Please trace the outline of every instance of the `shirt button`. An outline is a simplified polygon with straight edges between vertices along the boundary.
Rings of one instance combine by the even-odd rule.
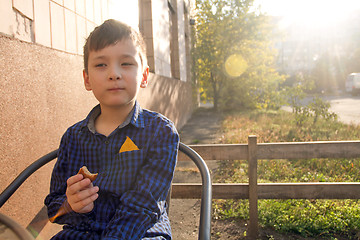
[[[109,140],[105,140],[104,144],[105,143],[107,145],[110,143]]]

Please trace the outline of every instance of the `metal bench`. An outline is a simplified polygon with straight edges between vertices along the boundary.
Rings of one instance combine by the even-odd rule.
[[[198,168],[200,172],[202,180],[201,206],[200,213],[200,218],[198,240],[208,240],[211,236],[211,213],[212,191],[212,184],[209,170],[205,162],[200,155],[191,148],[181,142],[178,149],[189,157],[195,164]],[[0,209],[3,205],[21,185],[28,177],[44,165],[55,159],[59,150],[55,150],[42,157],[30,165],[22,172],[18,176],[0,195]],[[34,240],[35,236],[31,235],[30,232],[8,217],[0,213],[0,227],[6,228],[9,231],[20,240]],[[42,226],[37,226],[38,233],[46,225],[42,224]],[[44,213],[38,213],[39,218],[43,218]],[[47,220],[42,222],[46,224]]]

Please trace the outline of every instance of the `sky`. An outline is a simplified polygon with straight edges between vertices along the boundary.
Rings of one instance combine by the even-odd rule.
[[[328,25],[341,20],[348,16],[355,10],[360,8],[360,0],[289,0],[255,0],[255,5],[261,4],[261,11],[269,14],[275,16],[284,16],[284,25],[294,22],[306,26],[322,26]]]

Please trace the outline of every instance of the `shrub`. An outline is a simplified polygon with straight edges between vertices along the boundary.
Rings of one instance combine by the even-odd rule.
[[[261,225],[274,228],[279,231],[297,233],[305,237],[330,236],[341,234],[350,237],[352,233],[360,230],[360,200],[259,200],[259,220]],[[290,113],[282,111],[262,111],[232,112],[225,119],[222,126],[223,132],[222,143],[246,143],[248,135],[258,135],[258,142],[306,141],[347,140],[357,139],[360,135],[360,126],[342,124],[334,118],[330,121],[324,117],[319,117],[314,121],[315,116],[309,116],[301,127],[292,124],[291,120],[296,113]],[[286,160],[259,160],[258,165],[258,182],[355,182],[360,181],[360,159],[328,159]],[[222,161],[218,170],[218,174],[214,176],[214,182],[247,183],[247,161],[243,160],[239,161]],[[214,202],[214,217],[219,218],[235,218],[248,219],[248,200],[220,200]],[[315,110],[319,116],[325,116],[325,112]]]

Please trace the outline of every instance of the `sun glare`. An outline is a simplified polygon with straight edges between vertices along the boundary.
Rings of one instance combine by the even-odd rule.
[[[225,62],[225,70],[227,74],[231,77],[237,77],[241,75],[241,74],[245,72],[248,66],[247,62],[245,61],[241,55],[237,54],[232,54],[234,55],[229,56]]]
[[[109,9],[109,14],[110,18],[113,18],[117,20],[122,21],[128,24],[136,29],[138,28],[139,21],[138,8],[138,1],[120,0],[109,0],[113,3],[112,4],[113,7]]]
[[[260,6],[260,10],[263,12],[273,16],[280,16],[284,17],[283,24],[286,25],[293,23],[309,27],[325,27],[341,21],[350,15],[353,10],[360,9],[360,0],[344,0],[340,1],[336,0],[255,0],[255,4]]]

